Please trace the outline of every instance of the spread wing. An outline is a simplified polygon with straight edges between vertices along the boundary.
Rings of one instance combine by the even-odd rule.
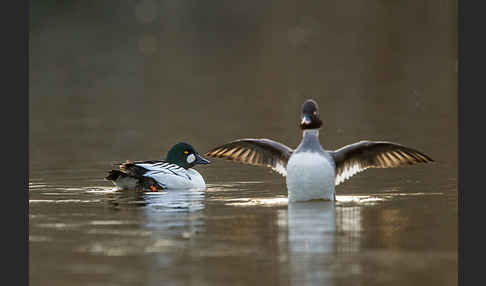
[[[226,159],[251,165],[271,167],[270,168],[284,176],[286,176],[286,171],[287,163],[293,151],[292,149],[287,146],[275,141],[267,139],[238,139],[210,150],[204,154],[206,156]]]
[[[158,174],[164,174],[182,176],[190,179],[190,177],[185,169],[175,164],[168,163],[164,161],[156,161],[152,160],[150,161],[140,161],[132,162],[128,161],[124,163],[119,164],[120,170],[131,176],[138,177],[144,176],[147,177]]]
[[[421,163],[434,162],[431,158],[421,152],[405,146],[391,142],[367,141],[361,141],[356,143],[345,146],[337,150],[330,152],[334,158],[336,166],[336,174],[335,185],[338,185],[357,173],[370,168],[388,168]]]

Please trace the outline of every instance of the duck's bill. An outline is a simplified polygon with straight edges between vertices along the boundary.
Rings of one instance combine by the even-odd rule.
[[[309,115],[303,115],[301,119],[301,125],[308,125],[312,123],[312,120]]]
[[[210,161],[204,158],[198,154],[195,154],[196,158],[195,163],[198,164],[210,164]]]

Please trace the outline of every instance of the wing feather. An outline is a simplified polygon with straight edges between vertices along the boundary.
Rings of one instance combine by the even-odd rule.
[[[411,165],[419,163],[423,163],[434,162],[430,157],[419,151],[396,143],[381,141],[362,141],[345,146],[337,150],[331,152],[336,164],[336,175],[335,184],[338,185],[354,175],[369,168],[391,168],[406,165]]]
[[[293,151],[292,149],[285,145],[275,141],[267,139],[255,139],[247,138],[245,139],[239,139],[222,145],[212,149],[204,154],[205,156],[218,158],[222,158],[251,165],[268,167],[286,177],[286,169],[287,163]]]

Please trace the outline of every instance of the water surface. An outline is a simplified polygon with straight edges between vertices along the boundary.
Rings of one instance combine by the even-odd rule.
[[[278,177],[259,181],[211,182],[208,172],[227,176],[240,169],[225,162],[200,171],[208,176],[209,185],[206,191],[191,190],[155,193],[115,192],[109,184],[95,178],[86,179],[86,174],[64,173],[65,183],[31,179],[30,192],[30,278],[32,284],[69,285],[204,285],[226,284],[245,285],[261,283],[268,285],[359,285],[427,283],[437,285],[455,285],[457,261],[456,248],[456,194],[453,180],[442,186],[432,186],[425,181],[404,179],[390,186],[378,181],[375,188],[366,189],[366,183],[360,184],[364,189],[353,188],[346,184],[338,188],[337,202],[312,202],[288,204],[283,180]],[[368,182],[380,179],[377,172],[368,175]]]

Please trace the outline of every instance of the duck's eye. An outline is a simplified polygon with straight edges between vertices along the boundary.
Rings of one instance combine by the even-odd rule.
[[[185,150],[187,151],[184,151],[184,153],[185,155],[189,154],[189,151]]]

